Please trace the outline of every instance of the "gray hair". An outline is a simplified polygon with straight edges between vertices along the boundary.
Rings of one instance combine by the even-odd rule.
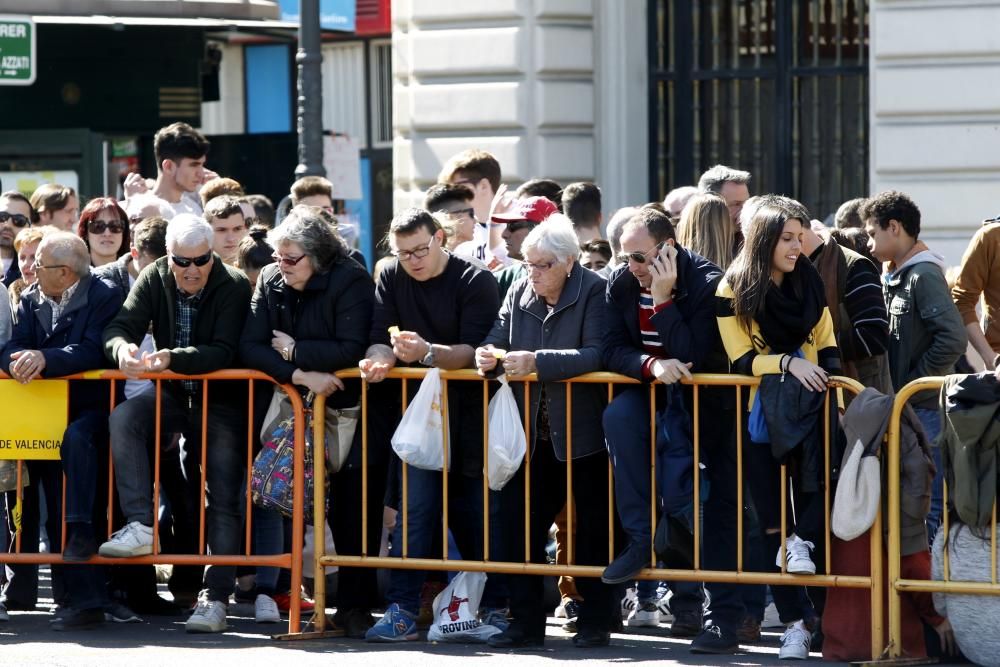
[[[299,205],[293,207],[280,225],[268,232],[267,241],[277,251],[282,244],[294,243],[300,246],[315,271],[319,273],[328,272],[335,262],[347,255],[347,247],[337,233],[335,227],[327,218],[323,209],[311,206]]]
[[[751,178],[750,172],[739,170],[720,164],[710,168],[701,175],[698,185],[698,189],[702,192],[720,193],[724,184],[728,182],[733,182],[739,184],[748,184]]]
[[[150,192],[139,193],[128,198],[126,212],[129,218],[140,217],[145,218],[157,215],[169,221],[175,214],[173,209],[167,201]],[[155,209],[156,213],[149,213],[149,209]]]
[[[90,273],[90,254],[85,242],[75,234],[63,231],[49,233],[43,237],[38,246],[36,255],[40,256],[43,250],[47,250],[52,265],[64,265],[71,269],[81,279]]]
[[[168,223],[166,234],[166,246],[169,253],[178,247],[192,247],[206,242],[211,249],[214,243],[214,232],[211,226],[200,216],[185,213],[176,215]]]
[[[694,186],[683,186],[672,189],[666,196],[663,202],[663,206],[671,217],[676,218],[680,216],[683,210],[692,197],[698,193],[698,188]]]
[[[555,213],[531,230],[524,240],[521,247],[523,256],[528,250],[536,250],[552,254],[558,261],[563,262],[570,258],[577,260],[580,254],[580,243],[571,219],[562,214]]]
[[[612,216],[607,226],[606,231],[607,237],[612,249],[612,263],[615,263],[616,258],[621,251],[620,239],[623,233],[625,224],[639,211],[639,207],[629,206],[618,209]]]

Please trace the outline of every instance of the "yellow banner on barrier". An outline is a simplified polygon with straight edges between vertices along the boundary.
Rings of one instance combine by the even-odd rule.
[[[33,381],[23,385],[14,380],[0,380],[0,455],[0,459],[40,459],[59,460],[63,436],[67,426],[68,381],[62,380]]]

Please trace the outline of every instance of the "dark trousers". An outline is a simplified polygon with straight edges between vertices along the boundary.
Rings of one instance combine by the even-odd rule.
[[[97,493],[107,487],[108,419],[105,412],[88,410],[82,412],[68,427],[64,435],[61,451],[62,466],[66,477],[66,495],[65,499],[67,530],[67,537],[72,530],[88,533],[99,543],[106,534],[106,523],[102,520],[106,510],[104,499],[97,503]],[[65,565],[64,569],[69,605],[79,610],[104,608],[108,600],[106,570],[102,565]]]
[[[30,484],[22,490],[21,553],[38,553],[40,534],[40,511],[43,496],[47,515],[45,526],[50,545],[50,552],[61,552],[62,526],[62,466],[59,461],[45,460],[31,460],[24,463],[30,479]],[[17,564],[7,566],[7,582],[3,592],[3,599],[9,608],[34,609],[38,598],[38,565]],[[53,596],[56,604],[61,606],[68,605],[63,566],[56,565],[51,568]],[[16,550],[16,539],[13,513],[16,503],[16,491],[6,493],[7,511],[7,522],[10,538],[9,552],[13,554]]]
[[[608,557],[608,501],[607,458],[601,453],[573,460],[573,495],[575,504],[577,529],[574,542],[575,564],[588,565],[605,565]],[[549,528],[566,503],[566,463],[556,460],[551,442],[537,440],[530,459],[530,500],[529,553],[531,563],[545,563]],[[523,562],[525,555],[524,505],[525,481],[525,463],[502,490],[495,492],[502,543],[493,547],[499,556],[506,561]],[[546,611],[544,604],[544,585],[542,576],[509,575],[510,610],[514,620],[528,636],[541,638],[545,634]],[[603,584],[599,579],[576,577],[576,584],[584,600],[577,625],[578,630],[610,631],[613,616],[618,614],[617,587]]]
[[[206,484],[207,516],[206,536],[210,554],[219,555],[240,554],[240,535],[242,524],[242,492],[246,461],[246,415],[244,410],[226,404],[211,403],[211,418],[207,420]],[[139,521],[146,525],[152,525],[154,506],[150,454],[155,442],[155,392],[134,397],[115,408],[110,419],[111,441],[119,500],[127,521]],[[176,433],[183,433],[183,442],[178,443],[179,452],[160,462],[167,463],[177,457],[181,468],[168,471],[161,466],[161,475],[180,475],[186,483],[186,493],[169,496],[174,525],[190,520],[185,516],[190,512],[192,495],[197,503],[200,476],[191,473],[200,468],[201,411],[199,399],[189,405],[171,393],[163,391],[161,407],[161,447],[166,449]],[[211,600],[228,600],[233,588],[235,566],[208,566],[203,582]],[[197,511],[193,515],[193,525],[198,526]]]
[[[347,468],[331,476],[328,481],[329,508],[327,518],[338,554],[349,555],[362,555],[362,476],[360,468]],[[336,606],[339,614],[355,608],[367,611],[379,605],[377,582],[377,569],[368,567],[352,568],[341,566],[338,571],[338,582]],[[368,471],[367,506],[367,556],[379,556],[383,523],[383,503],[387,473],[385,463],[369,467]],[[317,542],[323,541],[322,536],[316,536]]]
[[[782,499],[780,467],[771,454],[770,445],[754,443],[745,440],[744,454],[746,458],[749,486],[757,513],[763,552],[763,571],[781,571],[773,559],[781,546],[781,504],[788,501]],[[791,508],[786,509],[786,535],[794,533],[804,540],[813,542],[816,546],[815,554],[819,554],[823,549],[824,504],[822,491],[807,493],[795,487],[794,480],[789,486],[794,495],[794,520]],[[772,595],[781,621],[787,623],[814,616],[815,610],[803,586],[771,586]]]

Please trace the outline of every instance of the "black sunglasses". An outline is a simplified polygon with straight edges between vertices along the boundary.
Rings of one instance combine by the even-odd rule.
[[[640,264],[644,264],[650,261],[662,248],[665,242],[661,242],[653,249],[645,253],[636,251],[627,253],[620,253],[617,257],[618,263],[625,264],[631,260]]]
[[[537,223],[526,220],[523,221],[518,221],[507,223],[507,228],[512,234],[525,229],[531,229],[535,227]]]
[[[122,233],[124,230],[124,225],[119,221],[111,221],[93,220],[87,224],[88,232],[92,234],[102,234],[107,230],[113,233]]]
[[[15,214],[4,211],[0,211],[0,224],[4,223],[10,220],[15,227],[22,228],[26,226],[30,226],[31,222],[29,218],[22,214]]]
[[[173,263],[182,268],[187,268],[193,263],[195,266],[200,267],[204,266],[210,262],[212,258],[212,250],[202,255],[192,258],[183,257],[171,254],[171,259]]]

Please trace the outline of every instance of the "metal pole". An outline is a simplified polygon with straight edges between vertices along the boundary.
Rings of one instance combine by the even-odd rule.
[[[299,42],[296,59],[298,65],[297,108],[298,151],[299,163],[295,170],[296,178],[310,175],[325,176],[325,170],[323,166],[322,119],[322,90],[319,9],[319,0],[299,0],[300,12]]]

